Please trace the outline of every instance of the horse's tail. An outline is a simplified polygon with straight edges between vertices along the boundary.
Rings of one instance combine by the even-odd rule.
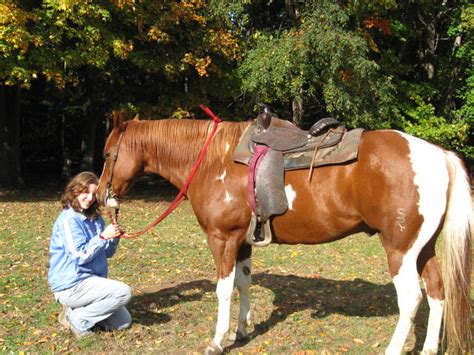
[[[444,236],[443,253],[444,284],[445,288],[444,323],[443,339],[447,339],[450,353],[469,352],[471,343],[471,315],[470,292],[471,264],[471,236],[472,210],[471,191],[468,177],[462,162],[455,154],[447,152],[447,162],[449,174],[449,187],[446,217],[442,232]]]

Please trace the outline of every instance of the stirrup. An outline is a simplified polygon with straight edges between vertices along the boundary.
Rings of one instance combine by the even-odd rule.
[[[266,246],[271,243],[272,239],[272,235],[269,220],[262,222],[257,221],[257,216],[253,213],[252,213],[249,227],[247,231],[246,238],[247,243],[253,246],[261,247]]]

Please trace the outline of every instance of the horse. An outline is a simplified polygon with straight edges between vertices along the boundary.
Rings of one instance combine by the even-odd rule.
[[[454,353],[469,351],[471,342],[470,320],[471,223],[472,205],[469,179],[462,161],[454,153],[425,141],[396,130],[373,130],[362,133],[357,160],[349,163],[315,168],[310,181],[305,169],[285,172],[284,181],[289,210],[271,218],[274,244],[316,244],[332,242],[362,231],[377,234],[386,253],[389,273],[395,286],[399,311],[399,318],[390,342],[386,348],[386,354],[400,354],[423,296],[419,280],[423,281],[429,305],[429,318],[422,353],[437,354],[441,333],[446,336],[448,348]],[[205,349],[206,355],[223,353],[223,341],[230,328],[230,308],[233,289],[237,288],[240,300],[238,322],[234,335],[237,340],[249,339],[247,328],[250,323],[251,245],[245,240],[251,217],[247,191],[248,167],[233,160],[233,152],[249,122],[221,122],[186,192],[196,218],[205,233],[216,266],[218,313],[214,336]],[[178,188],[182,187],[190,170],[213,128],[213,121],[193,119],[134,120],[124,121],[122,113],[114,112],[114,124],[104,146],[104,165],[98,188],[98,199],[103,203],[111,193],[119,200],[142,174],[157,174]],[[435,243],[443,233],[443,274],[436,258]]]

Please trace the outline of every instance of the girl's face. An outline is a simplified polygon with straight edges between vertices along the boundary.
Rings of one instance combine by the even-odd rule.
[[[81,209],[86,210],[95,202],[96,198],[96,194],[98,187],[96,184],[90,184],[87,191],[84,192],[79,194],[76,198]]]

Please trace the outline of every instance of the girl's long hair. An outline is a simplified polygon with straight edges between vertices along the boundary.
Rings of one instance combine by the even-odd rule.
[[[82,172],[77,175],[71,179],[65,188],[61,200],[62,207],[65,209],[71,206],[75,211],[83,214],[87,217],[93,219],[97,218],[100,214],[99,205],[97,199],[94,202],[87,210],[82,210],[80,207],[76,198],[80,194],[88,191],[90,184],[98,185],[99,181],[98,177],[94,173],[88,172]]]

